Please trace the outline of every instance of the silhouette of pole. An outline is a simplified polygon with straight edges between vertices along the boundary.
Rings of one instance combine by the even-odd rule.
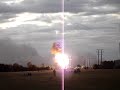
[[[103,53],[103,49],[97,49],[98,61],[98,66],[101,62],[102,64]],[[101,60],[101,61],[100,62],[100,60]]]
[[[120,41],[119,43],[119,60],[120,58]]]
[[[88,61],[90,62],[88,62],[89,66],[90,67],[91,67],[90,60],[90,57]]]
[[[101,62],[102,64],[102,60],[103,56],[102,58],[103,54],[103,49],[100,49],[101,53]]]
[[[97,54],[98,58],[97,56],[98,60],[98,66],[99,64],[99,49],[97,49]]]

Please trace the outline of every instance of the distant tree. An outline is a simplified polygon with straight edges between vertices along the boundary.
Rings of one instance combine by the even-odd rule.
[[[30,62],[28,62],[27,65],[28,68],[32,67],[32,63]]]
[[[14,67],[18,67],[21,66],[17,63],[14,63],[13,65]]]
[[[101,65],[95,64],[93,65],[93,69],[101,69],[102,68]]]
[[[13,71],[21,71],[22,66],[17,63],[14,63],[13,66]]]
[[[114,61],[105,61],[103,62],[102,63],[102,68],[105,69],[113,69],[115,64]]]
[[[34,66],[31,62],[28,62],[27,65],[29,71],[34,71],[38,70],[38,68],[35,64]]]

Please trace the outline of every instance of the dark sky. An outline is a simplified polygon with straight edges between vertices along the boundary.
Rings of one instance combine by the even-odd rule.
[[[82,62],[81,58],[92,58],[93,62],[95,62],[96,56],[96,49],[104,49],[103,57],[105,61],[106,60],[118,59],[119,52],[118,49],[118,44],[120,41],[120,0],[64,0],[64,8],[65,34],[65,50],[67,54],[71,56],[74,60],[74,62]],[[0,44],[4,42],[5,41],[9,46],[10,42],[14,43],[12,45],[15,44],[15,46],[21,46],[21,47],[25,45],[31,48],[29,52],[36,52],[35,59],[37,56],[37,60],[34,62],[41,63],[48,63],[54,62],[50,59],[48,59],[51,55],[50,51],[53,41],[54,43],[57,39],[58,41],[61,36],[62,22],[61,14],[62,16],[62,0],[0,0]],[[0,53],[0,57],[9,57],[13,55],[13,53],[12,53],[8,55],[7,54],[3,55],[3,53]],[[0,49],[1,52],[4,49],[4,52],[8,52],[6,48],[1,48]],[[27,51],[25,55],[32,57],[32,54],[28,55]],[[3,58],[0,62],[6,62]],[[44,60],[38,59],[40,58],[38,57],[46,59]],[[16,49],[12,49],[14,53],[14,50],[16,53]],[[8,60],[8,62],[12,62],[12,60]],[[18,56],[23,58],[23,55]],[[21,59],[19,59],[18,62],[21,62]],[[56,36],[56,32],[57,30],[58,34]],[[9,41],[6,41],[6,37],[7,39]],[[8,45],[7,48],[9,48]]]

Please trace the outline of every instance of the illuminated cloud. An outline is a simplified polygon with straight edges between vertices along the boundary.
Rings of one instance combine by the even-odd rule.
[[[83,53],[86,54],[89,52],[96,55],[96,52],[95,54],[97,48],[102,48],[109,53],[104,53],[104,54],[109,56],[109,58],[114,59],[118,58],[117,54],[117,50],[118,46],[117,45],[119,41],[120,43],[120,27],[119,29],[120,21],[120,0],[65,0],[65,11],[64,15],[65,27],[65,39],[66,43],[65,44],[66,50],[72,53],[77,53],[78,55]],[[0,0],[0,38],[4,38],[8,37],[15,41],[16,43],[21,44],[25,44],[23,43],[29,44],[34,47],[38,50],[39,54],[45,56],[43,57],[47,57],[50,53],[50,50],[52,43],[56,40],[61,38],[62,20],[61,15],[61,11],[62,7],[61,0],[9,0]],[[56,31],[59,32],[56,36]]]
[[[5,0],[1,2],[4,3],[8,5],[19,4],[25,0]]]

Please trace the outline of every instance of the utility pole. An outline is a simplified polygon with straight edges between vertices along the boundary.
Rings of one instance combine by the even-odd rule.
[[[102,58],[103,54],[103,49],[100,49],[101,53],[101,64],[102,62],[103,56]]]
[[[97,49],[98,62],[98,66],[100,63],[102,63],[103,53],[103,49]],[[100,61],[101,58],[101,62]]]
[[[99,64],[99,49],[97,49],[97,54],[98,58],[97,56],[98,60],[98,66]]]
[[[119,60],[120,58],[120,41],[119,43]]]

